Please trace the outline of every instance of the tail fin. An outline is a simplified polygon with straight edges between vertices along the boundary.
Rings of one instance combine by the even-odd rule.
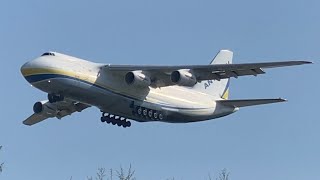
[[[229,95],[229,89],[230,79],[221,79],[220,81],[214,80],[207,80],[196,84],[193,88],[194,89],[197,91],[221,98],[226,99],[228,99]],[[230,64],[232,63],[233,53],[232,51],[226,50],[220,50],[216,56],[214,58],[210,64]]]

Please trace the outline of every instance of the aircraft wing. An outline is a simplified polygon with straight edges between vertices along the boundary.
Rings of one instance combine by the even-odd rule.
[[[55,117],[59,119],[60,119],[75,112],[79,112],[91,106],[82,103],[70,101],[71,100],[67,100],[67,101],[58,102],[54,103],[51,103],[47,101],[36,102],[33,108],[35,113],[25,120],[24,119],[23,124],[31,126],[44,120]]]
[[[226,106],[237,107],[241,107],[252,106],[265,104],[276,103],[283,102],[287,101],[287,100],[280,98],[276,99],[252,99],[234,100],[222,100],[216,101],[219,103]]]
[[[170,76],[172,72],[180,70],[188,70],[188,72],[192,73],[198,82],[205,80],[219,80],[233,77],[236,78],[240,76],[254,75],[255,76],[259,74],[264,74],[263,69],[280,67],[289,66],[299,65],[313,63],[308,61],[285,61],[281,62],[273,62],[255,63],[233,64],[221,64],[199,65],[188,65],[168,66],[164,66],[132,65],[104,65],[105,70],[113,72],[120,72],[124,73],[128,72],[139,71],[148,76],[149,76],[152,82],[155,82],[157,87],[162,86],[166,86],[175,85],[171,81]]]

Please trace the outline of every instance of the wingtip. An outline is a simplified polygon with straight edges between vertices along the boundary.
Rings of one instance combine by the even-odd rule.
[[[33,125],[33,124],[29,122],[26,120],[25,119],[22,123],[27,126],[29,126]]]
[[[24,122],[22,123],[27,126],[31,126],[31,124]]]
[[[301,61],[305,64],[314,64],[314,62],[310,61]]]
[[[279,98],[277,99],[281,102],[287,102],[288,100],[283,98]]]

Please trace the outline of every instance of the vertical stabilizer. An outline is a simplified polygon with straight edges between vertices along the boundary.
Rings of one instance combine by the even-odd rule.
[[[229,95],[229,90],[230,78],[226,79],[221,79],[220,81],[216,80],[206,80],[196,84],[193,88],[194,89],[201,92],[215,96],[219,98],[228,99]],[[212,64],[232,64],[233,52],[228,50],[220,50],[216,56],[214,58],[211,63]]]

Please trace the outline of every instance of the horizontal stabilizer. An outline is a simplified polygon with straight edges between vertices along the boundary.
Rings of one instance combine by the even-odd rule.
[[[273,103],[284,102],[287,100],[280,98],[276,99],[253,99],[235,100],[222,100],[216,101],[219,103],[226,106],[239,107],[253,106],[256,105],[266,104]]]

